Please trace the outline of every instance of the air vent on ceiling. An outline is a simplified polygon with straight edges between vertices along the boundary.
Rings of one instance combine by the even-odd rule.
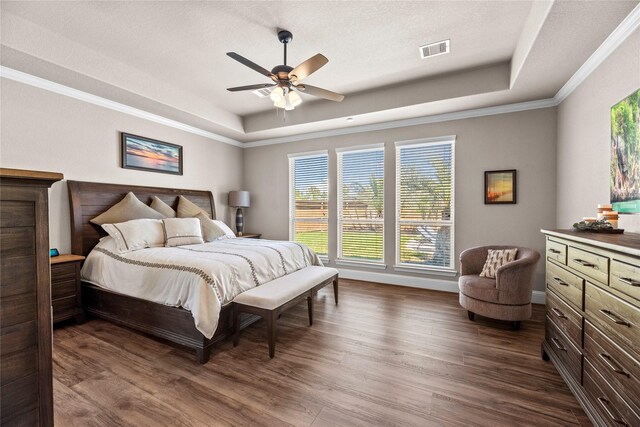
[[[426,45],[419,48],[421,57],[423,59],[435,56],[444,54],[449,53],[450,49],[450,40],[446,40]]]
[[[251,92],[255,94],[258,96],[258,97],[263,98],[270,96],[271,90],[270,88],[261,88],[263,89],[258,89]]]

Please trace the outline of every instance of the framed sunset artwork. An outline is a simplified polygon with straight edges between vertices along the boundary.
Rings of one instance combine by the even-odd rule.
[[[484,176],[484,204],[517,204],[517,193],[516,170],[499,170],[497,171],[485,171]]]
[[[122,167],[124,168],[162,173],[181,175],[183,174],[183,159],[182,146],[122,132],[121,137]]]

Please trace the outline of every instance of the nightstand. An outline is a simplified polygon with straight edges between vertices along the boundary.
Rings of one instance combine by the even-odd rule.
[[[246,238],[250,238],[259,239],[261,236],[261,234],[257,233],[243,233],[243,235],[241,236],[236,236],[239,237]]]
[[[50,258],[51,268],[51,296],[53,311],[53,324],[73,317],[77,323],[84,323],[84,313],[81,300],[80,273],[81,263],[86,257],[72,254],[62,254],[58,256]]]

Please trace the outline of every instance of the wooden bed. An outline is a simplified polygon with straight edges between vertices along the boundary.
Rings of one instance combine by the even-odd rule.
[[[233,332],[232,311],[230,305],[222,307],[218,325],[213,337],[207,340],[195,327],[193,318],[190,312],[182,308],[172,307],[121,294],[82,282],[82,300],[86,313],[196,350],[198,363],[206,363],[209,359],[212,346],[217,342],[231,336]],[[143,202],[149,204],[153,196],[157,196],[176,210],[178,195],[183,195],[215,218],[215,206],[212,193],[208,191],[163,188],[88,182],[68,181],[70,209],[72,253],[86,256],[106,233],[101,227],[90,223],[90,220],[120,201],[130,190]],[[252,315],[243,318],[241,324],[242,329],[260,318]]]

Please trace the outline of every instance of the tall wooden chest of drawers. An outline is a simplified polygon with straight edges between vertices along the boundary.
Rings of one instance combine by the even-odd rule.
[[[627,233],[622,235],[585,233],[568,230],[542,230],[546,237],[546,333],[542,348],[542,357],[552,361],[595,425],[612,426],[640,426],[640,234]]]
[[[48,189],[53,182],[62,179],[62,174],[8,169],[0,169],[0,372],[0,426],[28,425],[53,426],[52,371],[52,339],[49,254],[48,203]]]

